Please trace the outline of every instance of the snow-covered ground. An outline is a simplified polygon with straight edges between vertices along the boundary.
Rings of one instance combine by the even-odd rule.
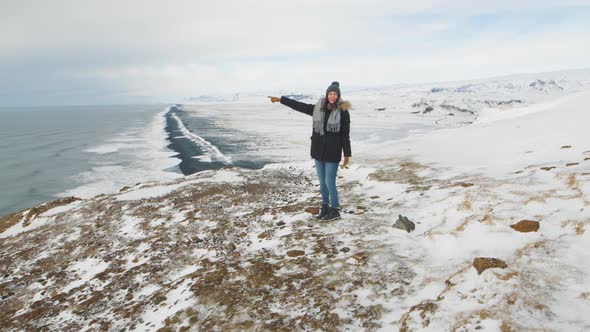
[[[268,165],[262,170],[225,169],[194,174],[179,180],[146,182],[115,194],[49,204],[0,219],[0,295],[0,323],[8,330],[48,328],[59,330],[157,330],[164,327],[174,330],[392,330],[411,331],[484,330],[488,331],[531,330],[573,331],[590,329],[590,194],[590,99],[589,70],[424,86],[382,88],[356,91],[344,96],[353,102],[352,121],[353,159],[350,167],[339,171],[338,185],[343,205],[343,220],[327,223],[316,222],[311,215],[320,203],[312,162],[308,158],[310,117],[283,109],[281,105],[249,100],[216,104],[195,103],[182,107],[187,112],[194,112],[233,127],[274,138],[278,145],[260,151],[293,158],[291,162]],[[411,233],[393,227],[400,214],[416,224]]]

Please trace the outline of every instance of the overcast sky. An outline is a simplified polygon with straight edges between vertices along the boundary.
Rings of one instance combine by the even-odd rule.
[[[391,84],[469,79],[510,74],[590,67],[590,0],[413,0],[338,0],[186,1],[0,0],[0,106],[25,105],[95,104],[163,101],[172,102],[203,94],[231,94],[239,92],[269,92],[325,89],[332,80],[339,80],[343,88]]]

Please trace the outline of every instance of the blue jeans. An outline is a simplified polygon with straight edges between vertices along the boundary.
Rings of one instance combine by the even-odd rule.
[[[333,208],[338,208],[339,206],[338,194],[336,186],[336,177],[339,164],[338,162],[323,162],[315,160],[316,169],[320,184],[320,190],[323,204],[329,204]]]

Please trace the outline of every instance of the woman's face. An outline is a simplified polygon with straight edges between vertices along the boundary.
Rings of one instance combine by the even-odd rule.
[[[328,100],[329,103],[333,104],[338,100],[338,96],[337,92],[333,91],[330,91],[327,96]]]

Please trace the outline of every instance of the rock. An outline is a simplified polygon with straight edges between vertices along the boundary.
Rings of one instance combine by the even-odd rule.
[[[509,226],[511,227],[511,228],[519,232],[534,232],[538,231],[540,225],[538,221],[526,220],[522,220],[517,223]]]
[[[566,146],[562,146],[561,149],[568,149],[572,147],[571,145],[564,145]]]
[[[474,259],[473,264],[474,267],[477,271],[480,276],[486,269],[493,268],[499,268],[503,269],[508,267],[506,263],[503,261],[499,259],[493,258],[489,258],[479,257]]]
[[[580,164],[575,162],[573,163],[567,163],[566,166],[568,167],[578,165]]]
[[[309,207],[305,209],[305,212],[309,213],[313,215],[315,215],[319,214],[319,208],[315,207]]]
[[[284,226],[286,223],[284,221],[280,221],[275,224],[278,226]]]
[[[586,161],[590,160],[590,157],[587,157],[583,160]]]
[[[465,188],[473,186],[473,183],[460,182],[459,184],[458,182],[458,185]]]
[[[258,235],[258,238],[261,239],[266,238],[268,237],[268,233],[266,231]]]
[[[429,107],[426,107],[424,111],[421,113],[425,114],[433,111],[433,107],[431,106],[427,106]]]
[[[552,166],[550,167],[541,167],[542,170],[549,171],[552,169],[557,168]]]
[[[370,199],[378,199],[381,197],[377,195],[374,196],[371,196]]]
[[[396,228],[406,231],[409,233],[415,229],[415,224],[406,217],[399,215],[398,220],[394,223],[393,227]]]
[[[344,247],[340,249],[340,252],[346,253],[350,251],[350,248],[346,247]]]
[[[290,250],[285,254],[290,257],[296,257],[305,255],[305,252],[302,250]]]

